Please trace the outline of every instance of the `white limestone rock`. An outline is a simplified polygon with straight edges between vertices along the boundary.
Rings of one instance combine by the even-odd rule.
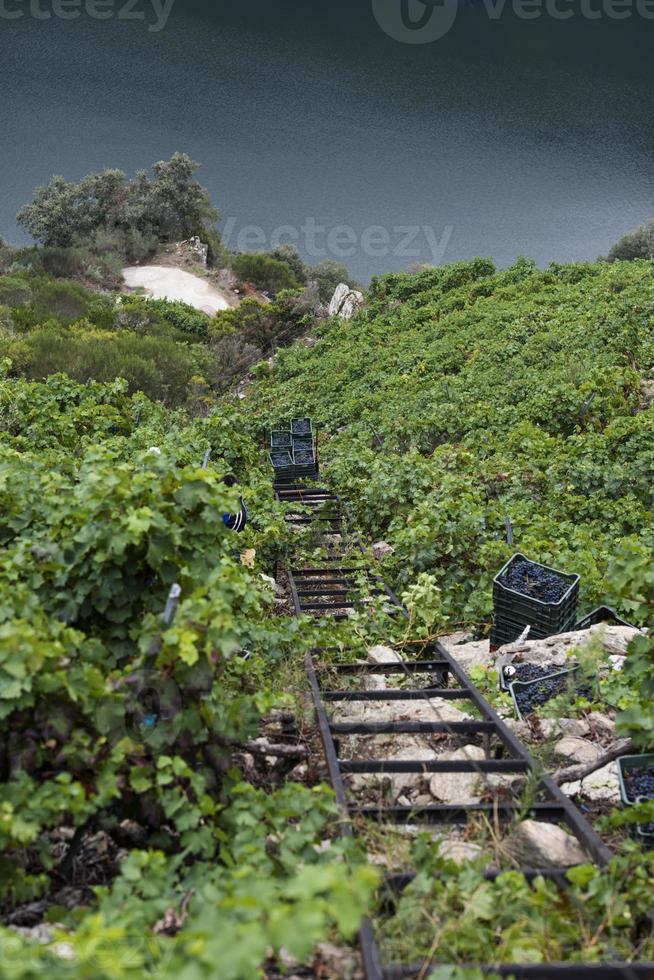
[[[490,653],[490,643],[489,639],[476,641],[470,640],[466,633],[458,632],[447,636],[439,637],[440,641],[450,655],[468,672],[474,667],[479,666],[487,668],[493,665],[495,655]]]
[[[583,719],[558,718],[554,719],[545,718],[543,719],[538,719],[538,727],[542,736],[548,739],[557,736],[570,737],[583,739],[586,736],[590,735],[591,730],[589,724]]]
[[[354,792],[368,790],[374,791],[381,790],[394,801],[404,794],[418,787],[422,773],[403,773],[356,774],[345,777]],[[424,762],[432,761],[437,757],[436,752],[418,737],[404,736],[388,743],[383,755],[383,759],[396,761],[407,760]],[[375,757],[382,758],[376,752]]]
[[[578,781],[562,784],[561,789],[567,795],[573,797],[583,797],[594,802],[604,802],[617,805],[620,801],[620,791],[617,765],[614,761]]]
[[[498,658],[509,645],[516,661],[526,662],[546,666],[561,668],[568,666],[571,651],[582,648],[592,641],[600,640],[605,652],[607,661],[609,656],[625,656],[629,642],[640,632],[634,628],[617,625],[598,624],[589,629],[564,633],[542,639],[531,640],[527,639],[517,644],[509,644],[498,649]]]
[[[592,711],[587,717],[588,722],[591,730],[599,736],[613,739],[615,736],[615,720],[607,715],[597,711]]]
[[[596,762],[602,753],[602,747],[586,739],[573,736],[566,736],[556,743],[554,750],[556,755],[572,764],[586,764]]]
[[[553,866],[568,867],[587,862],[588,858],[578,842],[557,825],[533,820],[523,820],[504,841],[505,850],[520,864],[529,867],[538,867]]]
[[[338,316],[344,320],[350,320],[362,306],[364,302],[364,298],[361,292],[351,289],[346,283],[340,283],[336,288],[329,305],[328,312],[330,316]]]
[[[440,772],[434,774],[430,781],[430,792],[435,799],[445,804],[472,804],[480,802],[480,776],[476,773],[446,773]],[[456,760],[482,761],[486,756],[482,748],[474,745],[467,745],[459,749],[440,754],[439,759],[443,761]]]
[[[374,664],[384,664],[397,662],[401,662],[401,657],[390,647],[383,645],[376,645],[368,649],[367,654],[367,662]]]
[[[482,857],[485,853],[483,848],[479,845],[467,841],[445,840],[440,843],[440,855],[445,858],[453,861],[457,864],[463,864],[468,861],[475,861]]]

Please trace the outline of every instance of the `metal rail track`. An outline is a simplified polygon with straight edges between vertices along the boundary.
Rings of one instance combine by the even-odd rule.
[[[341,833],[352,835],[368,822],[429,827],[467,824],[470,817],[483,816],[491,821],[509,824],[515,820],[529,818],[565,826],[599,867],[605,866],[613,855],[569,797],[546,775],[444,647],[436,641],[427,650],[429,659],[378,664],[320,663],[321,649],[307,654],[305,666],[331,784],[342,815]],[[348,798],[347,776],[351,774],[412,773],[473,773],[511,773],[534,781],[540,799],[530,805],[495,800],[490,803],[410,806],[396,805],[362,806]],[[287,569],[295,614],[331,615],[345,619],[349,609],[361,607],[361,583],[368,583],[373,592],[386,595],[393,606],[405,612],[396,597],[369,568],[339,564],[344,554],[339,547],[323,566]],[[485,753],[484,760],[358,759],[341,755],[341,742],[351,736],[397,736],[407,734],[469,736],[480,740]],[[654,980],[654,963],[615,963],[593,964],[572,963],[487,965],[470,963],[465,967],[521,980]],[[435,720],[334,721],[326,707],[351,702],[378,703],[420,701],[429,703],[433,697],[443,701],[472,704],[481,720],[451,722]],[[292,504],[308,504],[317,518],[325,523],[324,535],[343,534],[344,521],[339,499],[326,488],[284,484],[275,487],[279,499]],[[400,980],[404,978],[427,978],[437,963],[383,964],[371,921],[365,919],[360,930],[360,944],[366,980]],[[399,677],[401,686],[382,690],[344,688],[341,678],[364,678],[380,675]],[[566,888],[566,867],[519,868],[530,883],[539,875]],[[384,886],[389,899],[406,888],[416,875],[406,873],[386,875]],[[308,524],[291,511],[286,519],[299,528]],[[502,871],[489,869],[484,877],[493,881]],[[323,682],[336,678],[339,687],[328,690]],[[418,685],[427,676],[427,687]]]

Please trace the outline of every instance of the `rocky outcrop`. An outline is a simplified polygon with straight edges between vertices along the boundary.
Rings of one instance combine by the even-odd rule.
[[[583,648],[592,641],[599,640],[607,655],[607,659],[613,658],[623,658],[626,654],[629,642],[640,632],[634,628],[618,625],[598,624],[587,630],[575,631],[560,634],[542,639],[531,640],[527,638],[519,643],[513,643],[500,648],[497,652],[498,660],[506,654],[508,646],[511,650],[506,662],[513,659],[518,661],[562,667],[568,663],[570,650]],[[620,659],[612,661],[612,665],[617,668],[621,666]]]
[[[449,635],[440,637],[439,640],[451,656],[468,672],[474,667],[481,666],[486,668],[492,666],[495,658],[490,649],[489,639],[476,641],[469,638],[468,634],[461,631]]]
[[[204,243],[196,236],[189,239],[177,243],[175,247],[177,254],[187,257],[192,261],[206,267],[208,255],[208,245]]]
[[[346,283],[340,283],[336,288],[329,305],[328,312],[329,316],[338,316],[344,320],[350,320],[362,306],[364,302],[364,298],[361,292],[351,289]]]

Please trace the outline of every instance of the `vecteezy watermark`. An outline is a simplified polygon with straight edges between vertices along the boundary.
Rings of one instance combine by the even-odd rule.
[[[492,20],[499,20],[508,10],[520,20],[536,20],[544,17],[556,20],[569,20],[576,17],[591,21],[603,19],[622,20],[638,17],[645,20],[654,20],[654,0],[471,0],[476,8]],[[454,25],[458,12],[459,0],[372,0],[372,8],[375,19],[384,32],[395,40],[409,44],[430,44],[444,37]]]
[[[41,21],[61,20],[68,21],[76,20],[84,16],[94,20],[104,21],[113,20],[140,22],[146,24],[149,32],[157,33],[165,28],[176,0],[0,0],[0,20],[15,21],[25,18]]]
[[[438,265],[442,262],[454,231],[453,225],[445,226],[440,234],[432,225],[396,225],[391,227],[372,225],[358,231],[352,225],[342,224],[329,227],[318,223],[314,217],[308,217],[300,226],[286,225],[278,226],[268,233],[260,226],[244,226],[237,229],[237,219],[227,218],[221,233],[223,244],[237,252],[268,251],[283,245],[292,245],[310,259],[319,261],[329,258],[340,260],[349,259],[357,255],[364,255],[375,258],[394,257],[418,261],[428,261]]]

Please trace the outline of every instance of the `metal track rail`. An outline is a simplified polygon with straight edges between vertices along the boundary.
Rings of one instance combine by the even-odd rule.
[[[321,649],[306,655],[305,666],[329,776],[341,814],[340,832],[351,835],[359,832],[369,823],[423,826],[465,825],[472,817],[485,817],[497,826],[528,818],[565,825],[597,866],[604,867],[613,855],[569,797],[547,776],[445,648],[438,642],[429,645],[428,659],[377,664],[320,663]],[[394,805],[359,805],[348,796],[348,777],[352,774],[428,773],[506,773],[531,780],[536,800],[528,805],[496,799],[488,803],[410,806]],[[352,581],[356,570],[359,591],[362,581],[389,597],[394,606],[402,608],[397,599],[369,569],[360,570],[338,564],[325,567],[291,568],[288,573],[296,616],[308,613],[343,617],[362,600]],[[480,740],[485,756],[483,760],[447,760],[354,758],[342,754],[342,742],[352,736],[396,736],[407,734],[467,736]],[[465,964],[465,968],[525,980],[654,980],[654,963],[572,964],[571,963],[485,965]],[[412,701],[432,704],[435,720],[389,720],[373,721],[333,720],[327,708],[359,701],[369,705]],[[403,978],[427,978],[437,962],[410,964],[382,964],[372,923],[365,919],[360,932],[360,943],[366,980],[399,980]],[[328,503],[343,520],[337,497],[324,488],[290,487],[276,488],[280,499],[293,503],[304,501],[308,493],[317,513]],[[441,702],[466,702],[475,708],[479,719],[451,722],[440,720],[432,701],[435,697]],[[540,868],[519,868],[529,882],[541,875],[565,889],[567,867],[551,866]],[[384,893],[389,901],[411,883],[413,873],[386,875]],[[380,690],[347,686],[355,678],[362,680],[382,675],[393,677],[396,687]],[[502,872],[490,869],[485,875],[490,882]]]
[[[358,535],[351,532],[339,497],[327,488],[303,483],[275,482],[274,487],[278,500],[290,507],[285,516],[286,522],[294,529],[314,529],[325,556],[319,564],[309,567],[291,567],[286,569],[295,615],[329,616],[338,620],[347,618],[353,611],[363,609],[373,596],[385,596],[391,606],[400,609],[401,605],[395,595],[366,563],[364,547]],[[359,553],[352,559],[352,549]]]

